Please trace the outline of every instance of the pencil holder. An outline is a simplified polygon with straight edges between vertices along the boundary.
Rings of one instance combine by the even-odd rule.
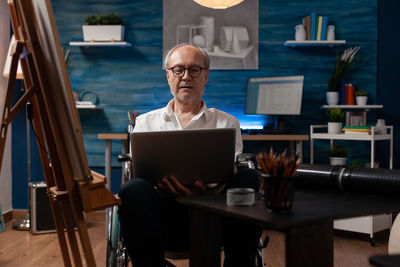
[[[264,197],[266,204],[267,209],[272,212],[283,213],[287,213],[291,211],[292,204],[293,204],[295,188],[295,180],[293,176],[276,176],[262,175],[264,191]]]

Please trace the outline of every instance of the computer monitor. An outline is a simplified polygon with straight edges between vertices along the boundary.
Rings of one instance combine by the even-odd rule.
[[[274,115],[274,128],[283,128],[283,115],[301,115],[301,109],[304,76],[284,76],[282,77],[269,77],[251,78],[248,80],[245,110],[245,114],[251,114]]]

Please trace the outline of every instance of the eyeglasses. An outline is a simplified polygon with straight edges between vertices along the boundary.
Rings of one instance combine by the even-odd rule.
[[[180,66],[173,66],[175,67],[167,68],[167,69],[172,71],[173,75],[176,77],[183,77],[185,74],[186,70],[188,70],[189,74],[191,77],[192,78],[198,78],[201,74],[202,70],[204,70],[207,68],[204,68],[196,66],[192,66],[187,68]]]

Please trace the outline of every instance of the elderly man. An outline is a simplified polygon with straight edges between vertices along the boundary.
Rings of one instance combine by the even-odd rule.
[[[196,195],[203,193],[207,188],[199,179],[190,188],[183,185],[174,176],[163,178],[155,188],[143,179],[137,178],[131,180],[124,184],[119,194],[122,200],[122,205],[119,210],[119,216],[123,238],[134,266],[165,266],[164,250],[183,251],[188,251],[189,245],[189,219],[188,208],[175,202],[175,197]],[[143,114],[137,118],[134,131],[147,131],[178,130],[208,128],[236,128],[236,153],[241,153],[242,145],[239,123],[235,117],[216,109],[208,109],[202,98],[209,74],[209,58],[206,52],[199,48],[188,44],[181,44],[172,48],[168,53],[165,60],[166,74],[173,98],[166,107]],[[253,267],[258,242],[262,231],[257,226],[226,219],[223,223],[223,241],[225,256],[224,266]],[[251,187],[257,189],[258,184],[256,171],[248,169],[235,174],[229,181],[227,187]]]

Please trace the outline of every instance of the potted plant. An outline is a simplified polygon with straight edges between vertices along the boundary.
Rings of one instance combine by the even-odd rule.
[[[339,102],[339,94],[341,85],[341,81],[353,61],[354,57],[360,48],[361,47],[352,47],[354,48],[349,48],[345,50],[340,58],[336,56],[335,68],[331,78],[330,79],[328,85],[328,91],[326,95],[328,105],[337,105]]]
[[[82,28],[84,41],[124,41],[124,33],[125,29],[123,20],[114,13],[107,15],[91,15],[86,17],[86,25],[82,25]]]
[[[348,156],[348,152],[347,148],[343,146],[338,144],[334,144],[329,150],[328,152],[330,159],[330,164],[333,166],[342,166],[346,165],[347,158]]]
[[[356,101],[357,105],[366,105],[367,103],[368,96],[368,92],[364,90],[359,90],[355,91],[355,93]]]
[[[341,133],[342,131],[342,123],[345,113],[339,108],[334,108],[327,110],[328,122],[328,133],[334,134]]]

